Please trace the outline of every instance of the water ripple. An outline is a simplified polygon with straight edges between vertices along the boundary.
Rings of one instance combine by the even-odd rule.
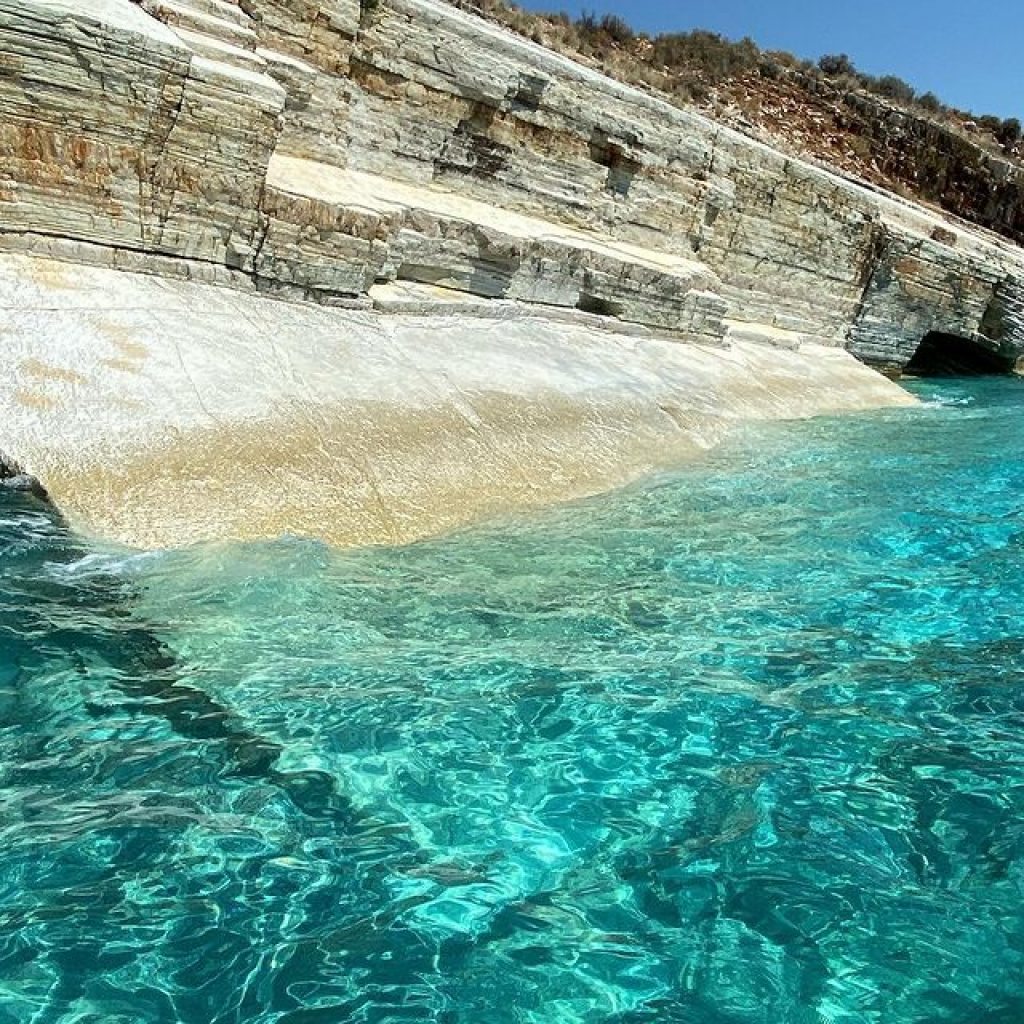
[[[15,496],[0,511],[0,1024],[293,1024],[419,1021],[447,1024],[1017,1024],[1024,1019],[1024,576],[1020,555],[1024,536],[1024,386],[1012,380],[918,385],[929,401],[919,409],[754,429],[705,463],[614,495],[408,548],[341,553],[299,540],[158,554],[86,551],[44,511]]]

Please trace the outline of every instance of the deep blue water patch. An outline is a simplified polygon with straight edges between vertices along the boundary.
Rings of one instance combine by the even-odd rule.
[[[402,549],[341,553],[300,540],[133,556],[84,549],[30,499],[6,498],[0,512],[0,1024],[315,1024],[407,1022],[563,1024],[1021,1024],[1024,1003],[1024,384],[1010,379],[921,383],[923,408],[754,428],[701,464],[613,495]]]

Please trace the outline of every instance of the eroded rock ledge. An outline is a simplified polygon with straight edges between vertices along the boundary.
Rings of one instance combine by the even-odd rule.
[[[1011,244],[783,156],[731,130],[631,89],[435,0],[382,0],[362,7],[354,0],[102,0],[86,6],[65,0],[0,0],[0,244],[40,252],[40,238],[68,239],[103,247],[113,265],[123,252],[183,258],[242,271],[262,288],[334,302],[364,298],[374,282],[404,280],[597,313],[709,340],[724,337],[726,319],[766,324],[848,349],[867,362],[898,369],[908,363],[924,336],[934,331],[974,340],[1013,363],[1024,348],[1024,256]]]
[[[337,539],[403,539],[445,523],[454,502],[474,506],[467,514],[594,491],[703,444],[730,418],[808,414],[904,401],[902,394],[852,359],[899,371],[926,338],[959,337],[1010,369],[1024,351],[1024,255],[1013,245],[785,157],[730,130],[619,84],[435,0],[143,0],[0,0],[0,251],[1,325],[10,364],[2,448],[21,458],[60,499],[89,519],[104,504],[109,534],[146,543],[194,538],[147,520],[147,489],[170,501],[195,466],[204,467],[187,500],[228,499],[225,483],[249,465],[286,475],[295,495],[288,522]],[[365,526],[324,527],[326,486],[353,523],[370,515]],[[334,462],[330,481],[311,461],[316,450]],[[433,395],[409,405],[419,373]],[[176,465],[164,492],[152,482]],[[116,525],[118,501],[133,525]]]

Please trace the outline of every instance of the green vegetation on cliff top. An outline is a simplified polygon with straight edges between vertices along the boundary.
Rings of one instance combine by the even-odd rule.
[[[1021,160],[1021,120],[976,114],[946,105],[933,92],[920,93],[896,74],[873,76],[861,72],[845,54],[824,55],[815,63],[782,51],[764,51],[749,37],[736,42],[704,30],[650,36],[637,32],[620,16],[585,13],[575,20],[565,13],[531,13],[503,0],[449,0],[457,7],[477,13],[545,46],[582,61],[619,80],[658,93],[681,105],[695,106],[717,118],[796,155],[820,161],[856,177],[940,208],[1024,242],[1024,171]],[[1015,194],[1003,196],[1009,178]],[[1000,191],[999,203],[992,203],[993,192]]]

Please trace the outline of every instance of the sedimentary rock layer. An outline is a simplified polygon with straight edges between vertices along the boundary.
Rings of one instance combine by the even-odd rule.
[[[1022,253],[1016,247],[778,153],[707,119],[630,88],[434,0],[385,0],[334,29],[304,42],[274,32],[285,7],[293,19],[310,18],[309,8],[279,0],[250,0],[248,7],[257,18],[269,10],[264,36],[315,68],[310,103],[331,112],[333,138],[327,142],[287,111],[279,151],[338,164],[338,139],[344,133],[343,159],[349,168],[439,187],[703,262],[717,275],[732,318],[771,324],[848,345],[865,360],[894,367],[903,366],[929,330],[964,335],[1012,356],[1020,351],[1019,325],[1005,297],[1018,295]],[[348,52],[346,103],[338,103],[338,53]]]
[[[285,92],[267,77],[199,56],[180,36],[130,3],[110,0],[84,5],[64,0],[0,1],[0,60],[5,73],[0,79],[0,232],[59,236],[124,248],[242,266],[257,240],[262,219],[260,201],[267,164],[275,144]]]
[[[244,271],[263,288],[330,302],[357,300],[382,279],[434,282],[480,295],[580,308],[693,336],[721,338],[725,319],[765,324],[849,349],[866,361],[899,369],[930,331],[967,337],[1012,365],[1024,347],[1022,251],[1007,243],[783,155],[734,131],[605,77],[435,0],[164,0],[102,0],[85,8],[65,0],[0,0],[0,244],[32,251],[41,236],[75,239],[109,248],[197,260]]]
[[[717,124],[615,82],[434,0],[94,0],[0,0],[0,251],[0,329],[8,362],[0,397],[0,446],[38,476],[75,520],[109,537],[150,545],[294,530],[341,542],[404,541],[487,513],[591,493],[708,447],[739,419],[810,415],[910,401],[904,393],[853,358],[900,369],[926,337],[959,336],[1008,369],[1024,350],[1024,256],[1012,245],[787,157]]]

